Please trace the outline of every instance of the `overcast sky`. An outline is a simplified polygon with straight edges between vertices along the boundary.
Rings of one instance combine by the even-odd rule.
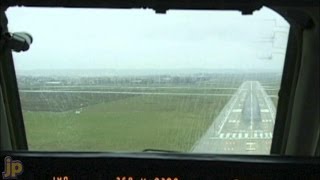
[[[91,9],[55,9],[33,8],[11,8],[7,11],[10,32],[24,31],[28,32],[33,36],[34,42],[28,52],[22,53],[14,53],[15,65],[17,70],[32,69],[126,69],[181,69],[186,68],[227,69],[277,69],[282,70],[289,26],[285,20],[272,10],[265,8],[256,12],[251,16],[244,16],[238,11],[169,11],[165,14],[156,14],[151,10],[113,10]]]

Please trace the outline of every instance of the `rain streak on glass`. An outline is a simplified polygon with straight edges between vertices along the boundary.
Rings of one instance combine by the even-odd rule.
[[[33,36],[34,42],[28,52],[13,54],[29,149],[45,151],[123,151],[127,152],[146,151],[151,149],[192,153],[257,154],[269,154],[273,133],[280,85],[288,37],[289,25],[282,17],[270,9],[265,7],[249,16],[236,11],[169,11],[164,15],[155,14],[152,10],[65,9],[23,8],[11,8],[7,11],[10,31],[14,32],[25,31]]]

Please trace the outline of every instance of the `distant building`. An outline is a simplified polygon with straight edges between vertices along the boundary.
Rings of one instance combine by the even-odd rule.
[[[133,80],[130,82],[135,83],[141,83],[143,81],[139,79],[140,80]]]
[[[48,81],[50,82],[45,82],[46,85],[59,85],[63,84],[59,81]]]
[[[164,81],[171,81],[173,79],[170,77],[165,77],[161,79]]]

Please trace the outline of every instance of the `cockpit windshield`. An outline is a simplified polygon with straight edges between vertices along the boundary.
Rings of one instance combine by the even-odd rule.
[[[251,154],[270,154],[278,97],[290,26],[281,16],[272,10],[265,7],[251,15],[244,15],[236,11],[169,11],[165,14],[156,14],[150,10],[128,10],[41,8],[8,8],[9,30],[14,31],[25,30],[32,35],[34,41],[29,51],[21,54],[13,54],[29,149],[44,151],[111,151],[138,152],[150,149],[194,153]]]

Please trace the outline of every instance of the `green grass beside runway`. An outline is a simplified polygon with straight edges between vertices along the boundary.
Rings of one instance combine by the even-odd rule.
[[[269,95],[273,95],[278,96],[279,90],[279,89],[270,90],[266,89],[265,92]]]
[[[271,100],[273,103],[275,107],[277,107],[278,101],[278,97],[274,97],[274,96],[278,96],[278,94],[279,90],[277,89],[275,90],[265,90],[267,94],[268,95],[269,95]]]
[[[109,102],[136,96],[138,95],[126,94],[102,94],[80,93],[54,92],[45,93],[41,92],[27,92],[29,93],[20,92],[20,97],[22,106],[24,110],[29,111],[43,111],[58,112],[62,112],[70,110],[74,110],[79,108],[104,102]]]
[[[40,90],[47,91],[45,90],[56,91],[86,91],[117,92],[122,92],[143,93],[196,93],[217,94],[231,94],[231,95],[236,92],[237,88],[222,88],[200,87],[201,88],[193,87],[175,87],[177,88],[171,87],[144,87],[146,88],[140,87],[142,88],[134,87],[121,87],[123,88],[117,87],[92,87],[87,87],[45,87],[34,89],[29,88],[22,89],[21,93],[24,93],[23,90]]]
[[[96,104],[91,104],[84,108],[80,114],[76,114],[74,109],[62,112],[30,111],[24,110],[24,116],[29,148],[32,150],[47,150],[54,151],[58,150],[77,151],[140,151],[147,148],[160,149],[183,151],[188,151],[206,130],[220,112],[230,97],[181,96],[138,95],[130,97],[115,99],[111,101],[106,101]]]
[[[37,92],[29,93],[19,92],[23,110],[29,148],[30,150],[49,151],[138,151],[145,149],[158,149],[188,152],[194,144],[209,127],[232,96],[205,96],[175,95],[109,94],[54,92],[47,93]],[[222,89],[226,88],[238,88],[243,81],[243,77],[224,75],[227,77],[217,75],[216,80],[204,81],[197,83],[159,84],[145,83],[140,85],[125,83],[106,84],[98,83],[99,86],[89,86],[84,83],[84,87],[47,87],[37,81],[30,83],[23,81],[19,87],[26,90],[52,90],[99,91],[169,93],[233,94],[237,89]],[[82,107],[82,112],[79,114],[74,113]],[[274,95],[274,90],[266,93]],[[223,88],[221,89],[207,89],[209,88]],[[267,76],[265,82],[269,82]]]
[[[270,97],[272,102],[273,102],[274,106],[277,107],[278,101],[279,99],[275,97]],[[276,107],[276,109],[277,109],[277,108]]]

